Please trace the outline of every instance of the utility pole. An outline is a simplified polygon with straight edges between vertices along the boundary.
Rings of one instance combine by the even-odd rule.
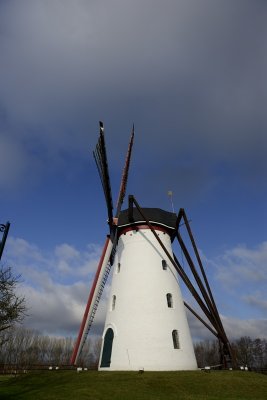
[[[0,232],[3,232],[2,241],[0,243],[0,261],[2,256],[2,255],[5,245],[9,230],[10,224],[9,222],[6,222],[6,224],[0,224]]]

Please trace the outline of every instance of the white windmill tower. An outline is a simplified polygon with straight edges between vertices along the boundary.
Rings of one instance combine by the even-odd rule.
[[[77,365],[79,356],[91,326],[112,264],[114,269],[100,355],[99,370],[111,371],[116,370],[195,370],[197,366],[185,310],[185,306],[218,338],[221,345],[222,358],[231,358],[232,352],[222,325],[184,210],[180,208],[179,215],[156,208],[141,208],[133,196],[129,196],[129,208],[121,211],[123,201],[125,194],[134,134],[134,129],[132,132],[123,173],[116,213],[113,218],[113,207],[104,136],[104,127],[100,122],[100,137],[94,154],[106,199],[110,231],[105,244],[90,293],[83,319],[70,363]],[[178,275],[186,284],[213,328],[207,323],[187,304],[183,301],[179,285]],[[174,254],[172,248],[172,241],[177,238],[184,255],[199,288],[200,296]],[[204,279],[203,283],[196,269],[179,231],[183,219]]]
[[[130,209],[121,212],[118,223],[118,243],[114,263],[114,269],[109,302],[104,330],[99,369],[104,370],[185,370],[197,368],[192,342],[178,281],[177,273],[172,264],[166,259],[166,255],[147,224],[136,208]],[[172,255],[171,238],[176,226],[177,215],[156,208],[142,209],[158,236]]]

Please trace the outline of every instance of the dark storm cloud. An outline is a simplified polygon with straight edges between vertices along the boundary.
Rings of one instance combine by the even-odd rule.
[[[228,164],[246,178],[254,179],[266,172],[265,152],[266,148],[267,64],[266,55],[267,29],[266,25],[267,5],[261,1],[184,1],[120,1],[63,1],[51,2],[25,0],[1,2],[1,30],[0,45],[2,57],[0,71],[1,136],[7,135],[22,148],[21,158],[25,160],[34,148],[38,148],[42,158],[56,159],[59,153],[82,152],[85,144],[93,146],[98,119],[103,118],[112,137],[107,139],[111,147],[111,155],[113,163],[121,151],[132,122],[136,123],[138,135],[136,142],[136,168],[144,169],[141,158],[145,151],[157,159],[157,165],[175,166],[173,171],[185,169],[189,176],[187,184],[193,186],[195,181],[204,182],[207,187],[213,184],[213,168],[218,162]],[[165,182],[168,175],[161,172],[161,183]],[[158,181],[159,168],[152,166]],[[10,157],[14,156],[10,147]],[[154,175],[148,171],[152,180]]]

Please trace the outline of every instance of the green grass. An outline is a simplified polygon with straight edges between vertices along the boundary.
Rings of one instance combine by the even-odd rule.
[[[118,400],[197,400],[267,400],[267,376],[250,372],[228,371],[214,371],[207,373],[202,371],[190,372],[146,372],[142,375],[135,372],[103,372],[91,371],[79,373],[75,371],[58,371],[33,372],[15,377],[0,377],[0,400],[7,400],[69,400],[82,400],[86,399],[97,400],[103,400],[107,399]]]

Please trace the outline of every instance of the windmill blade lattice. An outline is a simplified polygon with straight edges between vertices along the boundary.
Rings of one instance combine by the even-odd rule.
[[[107,237],[100,260],[91,289],[77,339],[75,345],[71,359],[71,365],[77,365],[78,360],[94,320],[95,315],[111,268],[116,251],[117,239],[117,226],[113,218],[113,208],[112,195],[109,174],[105,142],[104,133],[104,126],[102,122],[100,122],[100,128],[99,139],[94,152],[93,153],[101,181],[106,201],[108,216],[108,221],[110,228],[110,236]],[[120,218],[119,217],[126,191],[130,162],[134,136],[134,129],[133,127],[131,135],[122,176],[116,211],[116,219]]]
[[[110,181],[107,158],[105,141],[104,132],[104,127],[103,122],[100,121],[99,124],[100,128],[99,135],[99,139],[94,152],[93,153],[96,163],[101,181],[105,197],[107,207],[108,215],[108,222],[111,227],[113,220],[113,205],[111,188]]]

